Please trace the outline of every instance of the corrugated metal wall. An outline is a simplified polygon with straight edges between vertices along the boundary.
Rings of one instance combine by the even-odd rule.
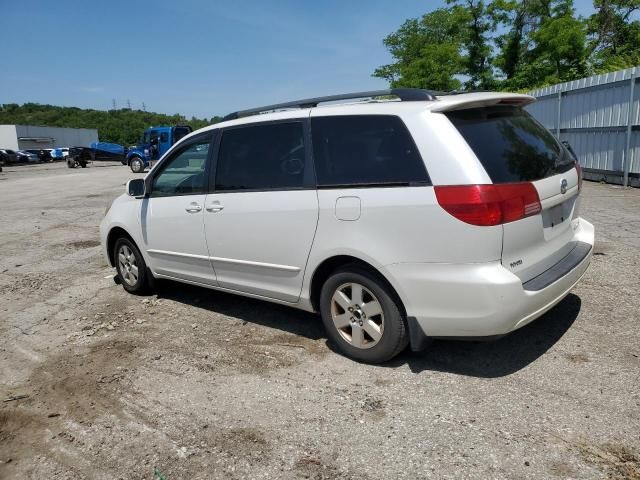
[[[640,66],[628,69],[537,89],[529,93],[539,99],[526,109],[562,140],[566,140],[571,144],[588,176],[595,179],[602,179],[616,183],[629,183],[640,186],[640,87],[639,83]]]

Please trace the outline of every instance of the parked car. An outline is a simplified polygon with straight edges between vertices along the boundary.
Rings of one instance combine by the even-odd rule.
[[[536,99],[526,95],[503,93],[438,94],[424,90],[397,89],[303,100],[228,115],[223,122],[196,131],[171,148],[143,179],[130,180],[125,193],[114,201],[100,226],[102,248],[126,292],[141,293],[159,277],[275,302],[321,314],[329,339],[347,356],[366,362],[385,362],[409,345],[414,351],[427,347],[431,338],[498,338],[529,323],[561,301],[581,278],[591,261],[595,228],[579,216],[580,167],[562,144],[522,108]],[[368,102],[337,103],[368,97]]]
[[[54,149],[25,149],[26,152],[36,155],[41,162],[52,162],[53,160],[52,154]]]
[[[15,163],[17,160],[17,156],[15,151],[10,149],[0,149],[0,162],[7,164],[11,163]]]
[[[39,162],[40,160],[39,156],[35,153],[25,150],[18,150],[16,153],[16,161],[19,162]]]
[[[53,162],[54,158],[53,154],[55,149],[40,149],[38,156],[41,162]]]
[[[51,161],[58,160],[62,160],[62,161],[66,160],[69,155],[69,148],[63,147],[65,148],[59,148],[51,149]]]

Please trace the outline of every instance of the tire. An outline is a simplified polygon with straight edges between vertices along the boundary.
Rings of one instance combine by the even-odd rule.
[[[133,173],[143,173],[144,171],[144,162],[138,157],[133,157],[130,162],[130,167]]]
[[[400,302],[395,295],[378,275],[358,266],[346,266],[332,274],[323,285],[320,297],[320,311],[329,340],[347,357],[367,363],[380,363],[390,360],[408,346],[408,331]],[[359,302],[357,293],[361,289],[362,293]],[[351,312],[342,306],[354,309]],[[339,291],[345,296],[339,296]]]
[[[85,162],[81,162],[80,164],[81,168],[85,168],[87,167],[87,163]]]
[[[133,241],[126,237],[121,237],[115,243],[113,257],[121,284],[126,291],[133,294],[143,294],[147,292],[151,284],[151,280],[149,271],[139,250]]]
[[[75,161],[72,159],[67,159],[67,164],[68,168],[75,168]]]

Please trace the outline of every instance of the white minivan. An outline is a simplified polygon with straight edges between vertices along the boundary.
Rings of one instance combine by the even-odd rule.
[[[142,293],[155,278],[169,279],[288,305],[321,314],[329,339],[348,357],[367,362],[385,362],[408,346],[421,351],[432,338],[498,337],[526,325],[563,299],[584,274],[590,262],[594,238],[594,227],[577,214],[582,172],[573,154],[521,107],[535,101],[531,96],[502,93],[441,94],[417,89],[396,89],[310,99],[236,112],[222,122],[194,132],[172,147],[144,178],[129,181],[126,194],[116,198],[101,224],[101,241],[106,256],[127,292]]]

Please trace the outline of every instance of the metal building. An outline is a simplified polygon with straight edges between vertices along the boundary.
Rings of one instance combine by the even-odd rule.
[[[73,146],[90,147],[91,143],[98,141],[98,133],[96,129],[85,129],[54,127],[46,127],[19,125],[0,125],[0,149],[9,149],[14,150],[69,147]]]
[[[585,178],[627,185],[640,186],[640,89],[638,82],[640,75],[640,66],[537,89],[529,93],[539,99],[526,109],[560,139],[568,141],[574,149],[585,172]]]

